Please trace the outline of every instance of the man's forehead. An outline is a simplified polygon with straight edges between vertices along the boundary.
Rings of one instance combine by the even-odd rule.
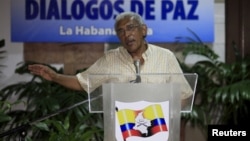
[[[126,17],[122,19],[117,22],[117,27],[123,26],[135,23],[135,21],[133,17]]]

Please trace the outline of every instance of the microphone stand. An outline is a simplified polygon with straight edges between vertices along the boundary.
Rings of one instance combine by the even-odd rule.
[[[87,100],[82,101],[65,108],[59,110],[55,112],[44,116],[28,123],[17,127],[9,130],[5,132],[1,133],[0,134],[0,138],[4,137],[8,135],[10,135],[14,133],[18,133],[19,131],[20,137],[20,141],[25,141],[25,138],[27,134],[27,128],[28,128],[33,125],[35,125],[35,124],[44,120],[52,117],[64,112],[72,109],[80,105],[84,104],[88,102],[88,98]],[[96,97],[91,99],[92,100],[90,101],[95,100],[102,96],[102,95]]]
[[[136,72],[136,79],[129,82],[137,83],[141,83],[140,69],[140,60],[138,59],[136,60],[134,60],[134,64]]]

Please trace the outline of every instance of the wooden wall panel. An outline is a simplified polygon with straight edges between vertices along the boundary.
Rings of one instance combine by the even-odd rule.
[[[83,69],[88,67],[92,64],[99,58],[103,55],[104,51],[104,44],[100,43],[24,43],[24,61],[30,61],[39,63],[50,64],[64,64],[64,73],[67,74],[75,74],[76,70]]]
[[[243,57],[250,53],[250,20],[249,16],[250,12],[250,1],[248,0],[225,0],[226,25],[226,62],[229,63],[234,62],[236,58],[234,54],[235,52],[232,47],[233,42],[234,42],[239,50]]]

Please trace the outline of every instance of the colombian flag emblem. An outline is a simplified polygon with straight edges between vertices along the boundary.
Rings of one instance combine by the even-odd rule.
[[[165,114],[162,107],[163,105],[162,104],[145,102],[147,103],[146,105],[144,101],[144,108],[138,109],[125,108],[119,109],[119,107],[117,104],[116,115],[119,126],[115,126],[120,128],[120,132],[122,136],[122,140],[120,141],[127,141],[132,139],[134,137],[135,141],[139,141],[139,140],[143,141],[150,138],[153,140],[157,139],[154,137],[160,136],[166,139],[167,141],[168,135],[168,129],[167,122],[168,118],[166,118],[167,116],[165,111]]]

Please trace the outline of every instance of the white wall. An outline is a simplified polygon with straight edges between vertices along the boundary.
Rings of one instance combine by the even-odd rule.
[[[213,47],[214,51],[221,57],[219,59],[224,62],[225,62],[225,5],[224,0],[223,2],[219,2],[215,3],[215,34],[215,41],[213,45]],[[223,0],[219,0],[221,1]]]
[[[6,65],[6,67],[0,69],[3,73],[0,78],[0,86],[2,86],[5,84],[11,82],[9,81],[13,81],[9,79],[12,77],[13,77],[14,73],[17,63],[18,63],[23,60],[23,44],[21,43],[11,43],[10,40],[10,31],[11,33],[10,24],[10,0],[1,0],[0,5],[0,39],[5,39],[5,45],[4,49],[7,51],[6,56],[4,59],[0,59],[0,64],[2,65]]]
[[[5,48],[7,52],[7,55],[5,59],[0,59],[0,64],[6,65],[6,67],[2,68],[0,68],[3,73],[1,77],[0,78],[0,87],[6,84],[10,83],[15,82],[21,79],[28,79],[17,75],[13,73],[19,62],[23,61],[23,44],[21,43],[14,43],[10,42],[10,35],[11,31],[10,22],[11,22],[10,15],[10,0],[1,0],[0,9],[0,39],[5,39],[6,43]],[[225,23],[224,0],[215,0],[215,31],[215,41],[213,45],[213,48],[220,57],[220,61],[225,61]],[[195,60],[201,59],[200,57],[194,56],[187,60],[191,62],[191,64]]]

